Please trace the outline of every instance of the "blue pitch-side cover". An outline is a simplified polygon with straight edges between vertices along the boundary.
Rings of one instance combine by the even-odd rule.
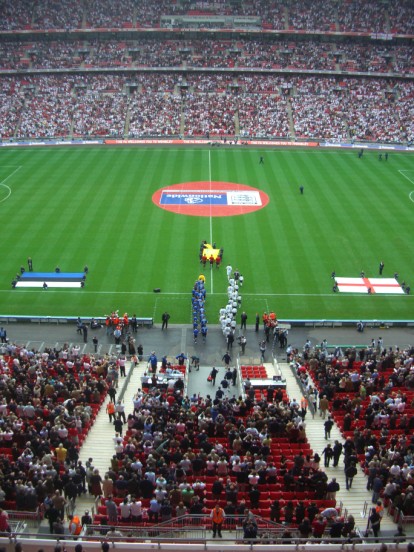
[[[84,276],[84,272],[69,273],[65,272],[33,272],[27,271],[20,275],[22,280],[31,280],[40,278],[45,280],[50,279],[65,279],[69,278],[82,280]]]
[[[201,205],[205,204],[210,205],[228,205],[227,193],[215,192],[184,192],[163,192],[160,199],[160,205]]]

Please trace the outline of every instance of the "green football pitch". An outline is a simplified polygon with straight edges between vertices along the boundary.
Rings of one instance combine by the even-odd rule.
[[[331,274],[335,269],[337,276],[358,277],[363,270],[367,277],[377,277],[380,260],[385,263],[383,277],[392,277],[397,271],[400,279],[414,286],[414,156],[391,152],[388,160],[379,161],[377,152],[366,151],[361,160],[356,152],[315,149],[186,148],[90,146],[84,147],[1,148],[0,152],[1,274],[1,314],[37,316],[102,316],[114,310],[140,316],[153,316],[157,323],[166,309],[171,315],[171,323],[191,323],[191,288],[202,270],[199,260],[199,244],[204,239],[224,249],[223,265],[219,269],[206,267],[207,315],[210,323],[218,323],[218,309],[227,302],[226,264],[230,264],[243,274],[242,305],[252,324],[256,312],[274,310],[280,319],[414,320],[414,295],[333,293]],[[224,181],[251,186],[265,192],[269,198],[267,206],[252,213],[233,216],[190,216],[166,211],[152,201],[155,190],[171,185],[199,181]],[[30,255],[35,271],[53,271],[57,265],[64,272],[79,272],[88,264],[89,272],[84,289],[12,289],[11,281]]]

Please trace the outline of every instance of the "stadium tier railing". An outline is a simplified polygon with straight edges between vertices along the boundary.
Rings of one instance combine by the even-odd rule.
[[[61,324],[76,324],[78,317],[72,316],[46,316],[24,315],[11,315],[0,315],[0,324],[31,323],[42,324],[40,323]],[[290,320],[284,320],[284,325],[288,324],[292,327],[328,327],[328,328],[356,326],[360,319],[350,320],[339,319],[335,320],[331,319],[292,319]],[[382,328],[384,329],[392,327],[414,327],[414,320],[382,320],[384,321],[366,319],[362,321],[365,328]],[[140,327],[152,328],[154,324],[154,317],[137,317],[137,322]],[[105,317],[81,316],[82,320],[92,320],[92,318],[104,325],[105,323]],[[329,347],[335,347],[333,344]],[[340,347],[347,347],[343,345]]]
[[[340,319],[336,320],[328,319],[319,320],[305,319],[296,319],[287,321],[293,326],[323,327],[330,327],[332,328],[346,326],[356,326],[360,320],[348,320]],[[367,319],[362,321],[365,327],[370,328],[383,328],[385,329],[391,327],[414,327],[414,320],[383,320]]]
[[[188,550],[188,552],[212,550],[217,551],[242,552],[251,550],[267,552],[283,551],[314,550],[316,545],[320,551],[335,552],[339,550],[354,550],[370,552],[380,549],[381,543],[386,543],[388,552],[405,549],[390,537],[366,537],[359,532],[354,538],[333,539],[328,536],[322,539],[306,538],[301,538],[297,535],[297,531],[289,531],[290,536],[259,534],[257,539],[244,539],[242,529],[238,526],[233,532],[218,539],[212,539],[211,530],[196,526],[175,530],[171,528],[161,532],[155,527],[146,529],[146,535],[124,535],[120,536],[82,535],[73,539],[67,534],[63,539],[55,535],[45,535],[40,537],[38,533],[12,533],[7,536],[0,537],[0,544],[6,551],[14,552],[16,542],[20,543],[26,552],[36,552],[40,549],[54,550],[51,546],[57,544],[71,551],[76,544],[81,544],[83,551],[98,552],[102,551],[102,543],[106,542],[114,549],[129,551],[149,551],[154,549],[181,552]],[[206,534],[200,538],[201,533]]]

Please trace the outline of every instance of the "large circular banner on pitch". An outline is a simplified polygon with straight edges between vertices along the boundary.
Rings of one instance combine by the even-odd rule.
[[[209,216],[217,217],[241,215],[253,212],[264,208],[269,202],[269,196],[259,189],[246,185],[220,181],[193,181],[167,186],[156,191],[152,197],[153,202],[162,209],[179,214],[193,216]]]

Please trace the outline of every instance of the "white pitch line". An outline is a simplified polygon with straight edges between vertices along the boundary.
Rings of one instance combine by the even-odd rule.
[[[15,166],[13,167],[16,167],[15,170],[4,179],[0,182],[0,184],[3,184],[17,172],[22,168],[22,165],[18,165],[20,166]],[[1,166],[0,164],[0,168],[3,167],[8,167],[12,168],[13,166],[9,166],[5,165]]]
[[[11,188],[5,184],[12,176],[22,168],[22,166],[21,165],[16,167],[15,170],[4,179],[0,182],[0,186],[1,186],[5,187],[8,191],[8,192],[7,196],[0,200],[0,204],[1,203],[7,200],[10,196],[12,192],[11,193]],[[14,167],[12,166],[2,165],[4,166],[2,167]]]
[[[158,299],[158,298],[157,296],[154,304],[153,314],[153,318],[155,321],[157,307]]]
[[[414,184],[414,180],[413,180],[408,176],[405,174],[403,173],[408,171],[403,169],[404,170],[399,169],[398,172],[411,183]],[[414,202],[414,190],[410,192],[408,196],[410,200],[410,201]],[[408,170],[410,172],[414,172],[409,170]]]
[[[398,171],[402,176],[408,180],[413,184],[414,184],[414,180],[413,180],[408,176],[405,174],[403,173],[408,172],[413,172],[414,174],[414,171],[412,170],[406,169],[408,170],[402,169],[398,169]]]
[[[243,297],[329,297],[336,298],[357,297],[372,297],[373,295],[366,294],[338,293],[270,293],[243,293]],[[81,292],[79,289],[78,293],[96,295],[154,295],[153,291],[88,291],[84,289]],[[43,293],[43,291],[36,289],[31,290],[27,289],[19,289],[18,291],[11,289],[0,289],[0,293]],[[400,294],[374,294],[375,296],[386,297],[404,297],[412,299],[414,295]],[[162,295],[167,296],[183,296],[188,297],[188,292],[163,292]],[[49,294],[56,293],[61,294],[63,290],[56,290],[50,289],[46,292]],[[228,296],[224,291],[219,293],[211,293],[215,296]]]
[[[259,149],[265,153],[278,152],[290,152],[300,154],[328,154],[337,155],[337,154],[354,156],[357,154],[358,146],[354,147],[351,151],[343,149],[339,146],[333,149],[329,148],[316,147],[305,149],[307,147],[298,143],[287,146],[275,146],[270,149],[264,149],[260,145],[238,146],[231,146],[218,150],[222,152],[231,151],[246,152]],[[194,152],[202,152],[211,147],[206,144],[202,147],[192,148],[188,147],[184,144],[182,148],[168,148],[168,152],[179,152],[184,150]],[[165,152],[165,148],[150,147],[142,145],[136,144],[137,148],[141,151],[161,151]],[[38,148],[34,148],[30,151],[36,151],[43,152],[46,150],[51,152],[56,151],[55,147],[42,146]],[[92,152],[98,151],[102,151],[103,148],[108,149],[108,145],[102,145],[97,147],[87,146],[88,150]],[[413,150],[405,151],[399,151],[389,150],[394,154],[410,154]],[[379,149],[371,148],[365,148],[364,152],[371,153],[376,153]],[[69,143],[67,147],[73,147]],[[120,146],[114,146],[119,149]]]
[[[299,144],[285,147],[281,146],[275,146],[271,149],[264,149],[259,145],[253,145],[246,147],[228,147],[217,151],[224,152],[228,151],[237,152],[247,152],[259,149],[264,153],[279,152],[289,152],[301,154],[306,154],[310,153],[315,154],[334,154],[349,155],[356,156],[358,147],[351,151],[346,151],[339,148],[333,150],[322,148],[316,148],[303,149],[306,147]],[[196,148],[191,148],[183,145],[183,149],[178,149],[168,148],[168,152],[182,152],[183,150],[193,152],[204,152],[208,146]],[[165,151],[165,149],[160,150],[157,148],[151,148],[139,146],[141,150],[152,151]],[[99,148],[88,148],[88,151],[99,151]],[[375,149],[366,150],[366,152],[376,152],[379,151]],[[401,151],[392,153],[410,153]]]

